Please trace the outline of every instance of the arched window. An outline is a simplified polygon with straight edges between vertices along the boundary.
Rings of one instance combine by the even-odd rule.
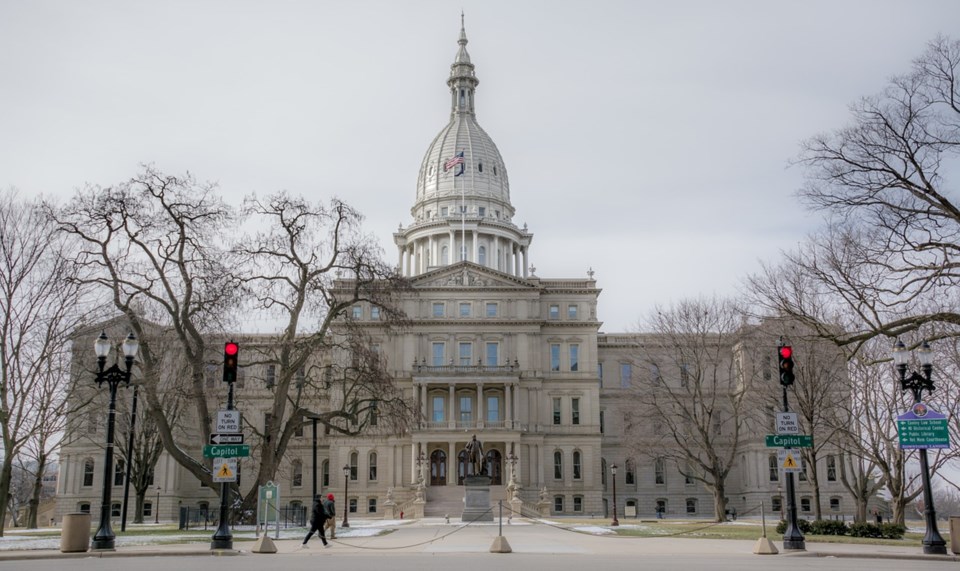
[[[324,460],[321,465],[321,483],[322,487],[326,488],[330,486],[330,465],[329,460]]]
[[[448,265],[449,254],[447,246],[443,246],[441,249],[441,265]]]
[[[686,498],[686,514],[693,515],[697,513],[697,499],[693,498]]]
[[[90,503],[88,502],[82,502],[78,504],[78,511],[81,513],[85,513],[89,514],[90,512]]]
[[[358,481],[358,453],[353,451],[350,455],[350,460],[349,464],[350,470],[350,481]]]
[[[573,476],[574,480],[578,480],[582,479],[581,460],[581,452],[577,450],[573,451]]]
[[[485,246],[480,246],[479,249],[478,259],[478,263],[481,265],[486,265],[486,250]]]
[[[377,452],[371,452],[369,456],[369,474],[368,481],[377,481]]]
[[[299,459],[292,461],[292,487],[301,487],[303,484],[303,463]]]
[[[554,479],[559,480],[563,478],[562,453],[560,450],[554,451]]]
[[[777,454],[768,454],[768,464],[769,482],[775,482],[779,481],[779,466]]]
[[[119,501],[111,504],[111,517],[121,517],[122,505]]]
[[[627,459],[625,463],[625,484],[631,485],[635,484],[635,470],[634,463],[632,459]]]
[[[153,515],[153,506],[152,502],[146,501],[143,505],[142,515],[145,517],[149,517]]]
[[[665,485],[665,462],[663,458],[656,458],[654,465],[655,473],[655,484],[660,485]]]
[[[85,487],[89,487],[93,485],[94,475],[94,462],[91,458],[84,459],[83,470],[83,481],[82,485]]]

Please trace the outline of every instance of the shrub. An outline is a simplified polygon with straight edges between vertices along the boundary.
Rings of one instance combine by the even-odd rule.
[[[882,537],[880,526],[872,523],[855,523],[850,526],[849,534],[854,537],[859,537],[878,538]]]
[[[835,535],[839,536],[846,535],[848,531],[848,528],[845,522],[840,520],[830,520],[820,519],[812,522],[810,526],[810,533],[814,535]]]
[[[902,538],[906,531],[906,526],[901,524],[889,523],[885,523],[880,526],[880,532],[883,538],[894,539],[902,539]]]
[[[806,534],[810,532],[811,526],[810,522],[805,519],[798,519],[798,526],[802,534]],[[787,525],[786,520],[781,520],[778,524],[776,529],[777,533],[781,534],[785,533]]]

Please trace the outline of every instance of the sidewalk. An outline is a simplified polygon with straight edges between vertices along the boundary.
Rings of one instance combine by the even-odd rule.
[[[441,553],[448,554],[487,553],[499,531],[497,523],[463,525],[457,522],[446,523],[442,518],[428,518],[420,521],[396,521],[362,520],[354,522],[350,529],[339,529],[330,549],[323,549],[316,537],[311,541],[309,549],[299,550],[303,530],[283,530],[275,543],[280,557],[332,556],[355,554],[393,556],[404,553]],[[503,532],[514,553],[567,554],[617,553],[627,555],[691,553],[717,557],[752,554],[755,541],[674,537],[630,537],[613,535],[608,528],[570,524],[552,526],[527,520],[514,520],[513,525],[503,525]],[[209,541],[143,545],[120,545],[112,552],[60,553],[57,548],[19,549],[10,543],[0,550],[0,561],[40,559],[189,556],[257,556],[251,552],[253,532],[239,531],[234,533],[234,551],[210,551]],[[818,543],[807,542],[807,551],[785,553],[780,543],[774,543],[781,552],[775,557],[842,557],[940,561],[960,561],[960,557],[924,555],[920,546],[900,546]],[[171,536],[156,536],[157,541],[169,541]]]

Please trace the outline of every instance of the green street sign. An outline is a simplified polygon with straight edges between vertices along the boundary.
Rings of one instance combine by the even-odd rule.
[[[205,458],[225,458],[250,457],[250,445],[205,445],[203,452]]]
[[[766,435],[766,446],[777,448],[808,448],[813,447],[813,440],[812,435]]]
[[[905,420],[897,420],[899,439],[900,449],[943,448],[950,448],[947,418],[931,418],[929,419]]]

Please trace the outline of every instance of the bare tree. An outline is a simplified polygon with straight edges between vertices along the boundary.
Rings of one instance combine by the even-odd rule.
[[[84,318],[83,310],[86,305],[76,278],[76,269],[66,261],[72,257],[73,242],[65,237],[56,235],[55,228],[43,215],[37,203],[21,200],[14,190],[0,191],[0,431],[4,453],[0,470],[0,498],[8,498],[13,468],[24,447],[38,430],[45,431],[48,425],[56,428],[66,392],[51,390],[62,378],[59,373],[67,359],[68,335]],[[7,501],[0,501],[0,523],[5,519]]]
[[[686,300],[668,308],[657,309],[641,326],[642,331],[652,333],[643,339],[643,352],[633,359],[652,372],[636,379],[630,398],[637,406],[628,408],[625,444],[641,454],[671,460],[684,477],[699,482],[714,495],[715,521],[726,521],[726,480],[742,444],[742,431],[745,421],[745,385],[733,354],[741,338],[743,314],[731,300]]]
[[[209,462],[195,456],[187,444],[208,440],[212,423],[204,372],[213,352],[208,349],[208,334],[222,331],[239,294],[228,280],[226,252],[221,246],[221,238],[233,220],[233,212],[216,193],[215,185],[198,183],[191,175],[169,176],[149,167],[129,181],[110,187],[89,186],[79,191],[66,207],[49,209],[50,216],[57,222],[62,232],[81,241],[80,253],[75,257],[76,265],[90,274],[82,282],[107,292],[117,312],[123,315],[141,342],[139,356],[143,378],[156,381],[141,385],[147,411],[170,456],[206,485],[213,485]],[[178,438],[180,427],[168,416],[159,393],[166,390],[184,391],[192,408],[196,431],[189,439]],[[175,342],[185,373],[163,384],[164,347],[155,347],[158,328]]]
[[[240,240],[234,248],[237,257],[249,261],[237,278],[252,293],[257,311],[270,312],[281,324],[280,334],[246,353],[245,365],[272,364],[277,374],[268,387],[272,395],[269,411],[271,420],[259,434],[261,445],[257,484],[274,479],[291,438],[309,418],[318,420],[330,430],[343,434],[355,434],[372,429],[395,433],[403,431],[414,414],[386,370],[365,325],[353,319],[347,310],[360,304],[369,305],[378,315],[375,325],[379,332],[406,324],[406,316],[399,310],[398,295],[407,288],[403,279],[384,263],[373,238],[361,232],[362,215],[336,198],[327,205],[311,203],[283,192],[260,199],[251,196],[246,202],[244,211],[256,221],[263,222],[268,230]],[[256,487],[246,497],[248,503],[255,499]]]
[[[830,226],[777,265],[750,280],[762,303],[776,312],[797,318],[839,343],[857,346],[875,335],[897,337],[929,324],[949,325],[943,332],[954,336],[960,317],[955,287],[958,283],[960,214],[947,173],[956,168],[960,142],[960,43],[940,36],[932,41],[908,74],[894,77],[882,94],[861,99],[851,107],[853,123],[832,133],[814,136],[804,143],[798,160],[808,179],[800,195],[810,206],[834,217]],[[846,317],[840,329],[823,327],[839,317]]]

